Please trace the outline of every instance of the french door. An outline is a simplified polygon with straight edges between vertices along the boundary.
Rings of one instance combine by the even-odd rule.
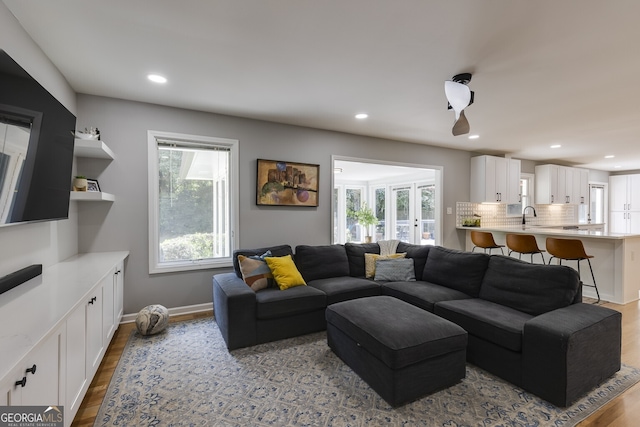
[[[437,222],[436,213],[435,183],[415,183],[408,185],[391,186],[391,223],[388,230],[391,234],[390,238],[413,244],[435,244]]]

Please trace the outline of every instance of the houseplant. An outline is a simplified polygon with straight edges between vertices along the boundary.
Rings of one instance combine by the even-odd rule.
[[[359,210],[353,211],[353,216],[357,221],[361,225],[365,228],[366,235],[365,240],[366,243],[370,243],[372,239],[369,233],[371,225],[376,225],[379,221],[370,207],[369,208],[365,202]]]

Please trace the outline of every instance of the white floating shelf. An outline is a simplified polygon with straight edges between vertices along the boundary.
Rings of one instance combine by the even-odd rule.
[[[107,159],[113,160],[115,158],[113,152],[103,141],[99,140],[89,140],[75,138],[74,155],[77,157],[83,157]]]
[[[81,192],[77,191],[73,191],[69,194],[71,194],[70,200],[75,201],[98,201],[111,202],[115,201],[115,197],[113,194],[101,192],[89,191],[85,191]]]

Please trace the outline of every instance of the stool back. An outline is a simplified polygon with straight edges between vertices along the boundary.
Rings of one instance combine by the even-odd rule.
[[[470,234],[471,239],[474,245],[481,248],[495,248],[500,247],[496,243],[491,232],[484,232],[472,230]]]
[[[548,237],[546,240],[546,248],[548,253],[554,257],[567,260],[578,260],[592,258],[594,257],[586,254],[582,241],[578,239],[560,239]]]
[[[541,252],[538,246],[536,241],[535,236],[531,235],[515,234],[506,234],[506,244],[508,248],[512,251],[521,253],[526,254],[533,253],[537,253]]]

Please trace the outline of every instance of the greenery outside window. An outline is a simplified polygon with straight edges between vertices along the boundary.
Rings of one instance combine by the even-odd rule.
[[[238,236],[235,231],[238,221],[237,160],[238,140],[148,131],[149,164],[149,273],[155,273],[232,266],[231,255],[237,245]]]

